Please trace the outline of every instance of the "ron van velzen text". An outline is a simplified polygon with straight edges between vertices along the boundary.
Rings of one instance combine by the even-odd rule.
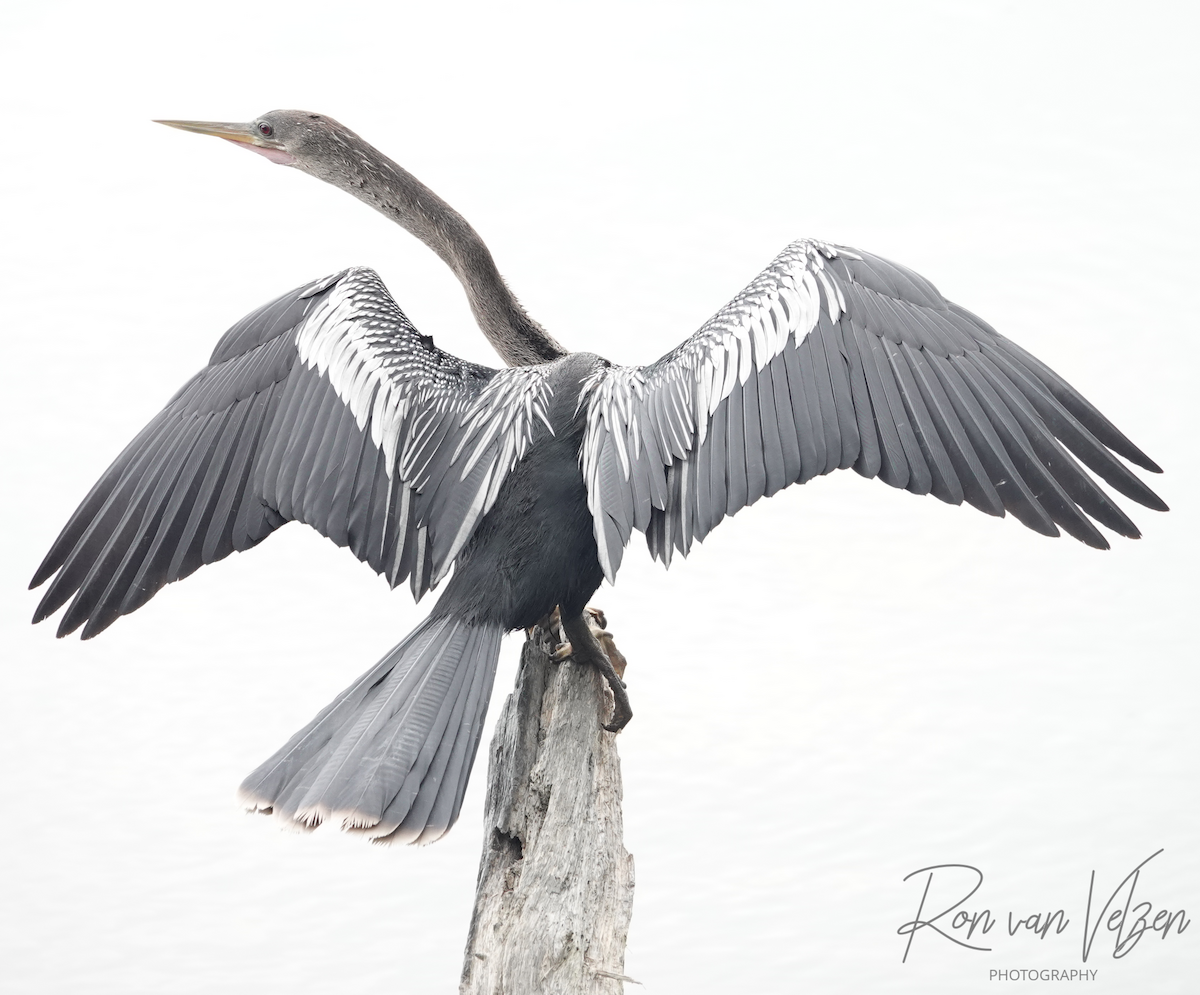
[[[900,926],[897,933],[906,938],[902,961],[906,962],[917,946],[946,941],[971,951],[991,951],[997,939],[1033,934],[1040,940],[1063,937],[1081,942],[1082,963],[1103,951],[1120,960],[1133,951],[1147,934],[1156,934],[1163,940],[1183,933],[1191,923],[1185,909],[1157,908],[1139,887],[1141,874],[1148,864],[1163,852],[1161,848],[1137,865],[1107,894],[1097,883],[1095,869],[1091,874],[1081,918],[1078,912],[1069,917],[1065,908],[1001,913],[985,908],[975,912],[966,905],[983,885],[984,874],[970,864],[947,863],[923,867],[904,876],[918,894],[915,916]]]

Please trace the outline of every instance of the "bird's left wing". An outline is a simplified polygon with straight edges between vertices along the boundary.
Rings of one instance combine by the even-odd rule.
[[[61,636],[83,625],[86,639],[150,599],[159,589],[204,565],[256,544],[288,520],[304,522],[356,555],[395,585],[409,577],[416,597],[441,580],[495,498],[504,478],[539,434],[550,431],[545,413],[550,394],[545,366],[491,370],[446,354],[410,324],[373,270],[353,268],[290,292],[242,319],[222,337],[207,366],[192,378],[113,462],[68,522],[38,570],[31,587],[55,577],[34,616],[37,622],[71,601],[58,629]]]
[[[1057,374],[905,267],[856,250],[803,239],[791,245],[747,288],[680,346],[650,366],[601,368],[584,385],[588,424],[581,457],[601,563],[611,581],[633,528],[644,531],[652,554],[669,564],[673,549],[685,554],[725,517],[790,484],[848,467],[894,486],[1002,516],[1008,511],[1035,531],[1057,536],[1057,525],[1090,546],[1109,545],[1090,519],[1132,538],[1139,531],[1064,448],[1120,492],[1153,509],[1167,508],[1113,453],[1157,473],[1159,468]]]

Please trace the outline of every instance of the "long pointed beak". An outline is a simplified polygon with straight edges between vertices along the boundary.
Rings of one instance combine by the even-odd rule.
[[[296,165],[297,159],[287,152],[276,142],[261,135],[254,123],[233,123],[173,120],[157,120],[153,122],[199,134],[215,136],[238,144],[243,147],[259,153],[275,163],[285,165]]]
[[[210,135],[245,144],[260,145],[265,144],[251,123],[229,123],[177,120],[155,120],[156,123],[183,130],[200,134]]]

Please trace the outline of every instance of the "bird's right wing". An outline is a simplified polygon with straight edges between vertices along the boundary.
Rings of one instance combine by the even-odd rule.
[[[137,609],[163,586],[233,552],[251,547],[289,519],[309,524],[384,575],[393,587],[408,577],[417,598],[441,579],[494,499],[505,476],[539,432],[550,432],[545,412],[549,394],[544,367],[492,370],[464,362],[438,349],[414,329],[373,271],[357,267],[293,291],[244,318],[223,337],[206,368],[189,381],[110,466],[65,526],[33,578],[33,587],[55,576],[33,618],[38,622],[71,600],[57,632],[62,636],[85,624],[84,639],[99,633],[121,615]]]
[[[803,239],[789,246],[740,294],[681,345],[648,367],[603,367],[585,385],[588,425],[581,457],[602,567],[611,581],[632,529],[645,531],[652,554],[669,564],[673,549],[684,554],[726,517],[785,486],[847,467],[896,487],[1003,516],[1007,511],[1043,535],[1058,535],[1057,525],[1093,547],[1108,547],[1091,518],[1123,535],[1137,537],[1136,526],[1074,460],[1067,449],[1119,492],[1151,508],[1165,510],[1166,505],[1113,454],[1156,472],[1158,468],[1092,405],[1052,370],[965,309],[944,299],[930,282],[907,268],[861,251]]]

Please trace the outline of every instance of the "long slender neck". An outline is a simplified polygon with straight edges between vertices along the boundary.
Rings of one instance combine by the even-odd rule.
[[[305,170],[349,192],[404,227],[433,250],[450,267],[464,287],[477,323],[504,361],[510,366],[531,365],[546,362],[568,354],[565,349],[529,316],[503,280],[486,245],[466,220],[419,180],[360,139],[335,168]]]

